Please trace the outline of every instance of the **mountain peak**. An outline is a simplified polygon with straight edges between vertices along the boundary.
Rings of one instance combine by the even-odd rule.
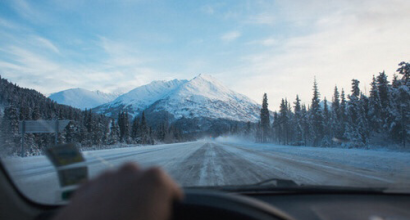
[[[228,88],[211,75],[201,74],[190,80],[172,80],[168,81],[162,80],[154,81],[146,85],[140,86],[127,93],[120,96],[113,101],[100,106],[93,110],[108,116],[115,117],[122,111],[126,111],[133,116],[137,116],[143,111],[152,116],[155,115],[165,113],[173,120],[203,118],[215,120],[222,119],[247,122],[247,121],[256,122],[259,116],[260,106],[249,98],[234,91]],[[161,117],[153,117],[158,120]]]
[[[60,104],[68,105],[76,108],[85,109],[89,109],[111,101],[115,99],[119,95],[114,94],[106,93],[99,91],[91,91],[86,89],[80,88],[72,88],[74,89],[69,89],[61,91],[56,93],[53,93],[48,97],[52,100]]]
[[[191,81],[196,80],[200,80],[209,81],[209,82],[221,84],[216,78],[211,75],[207,74],[200,74],[198,75],[191,80]]]
[[[181,80],[175,79],[170,81],[162,80],[152,81],[151,83],[137,87],[134,89],[120,96],[111,102],[107,103],[103,105],[99,106],[95,109],[97,112],[105,114],[109,116],[114,116],[120,111],[127,110],[130,114],[134,115],[138,114],[145,109],[155,102],[166,97],[170,93],[179,87],[187,82],[187,80]],[[110,110],[115,109],[112,111]]]

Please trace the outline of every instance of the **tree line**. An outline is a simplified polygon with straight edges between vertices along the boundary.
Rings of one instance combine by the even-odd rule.
[[[262,108],[260,114],[260,120],[253,132],[256,142],[271,142],[286,145],[324,146],[322,147],[341,146],[361,148],[372,146],[396,146],[409,147],[410,137],[410,63],[401,62],[397,71],[390,83],[384,71],[373,77],[369,95],[364,94],[359,87],[360,82],[356,79],[352,79],[350,95],[346,95],[344,89],[334,88],[332,100],[321,100],[318,85],[315,78],[313,89],[313,95],[310,105],[306,106],[297,95],[293,103],[285,99],[281,100],[279,111],[273,112],[273,116],[269,113],[267,97],[264,93]]]
[[[84,149],[94,147],[99,147],[110,146],[123,143],[126,144],[153,144],[159,142],[168,143],[183,141],[182,132],[173,125],[169,125],[168,121],[164,121],[161,125],[154,128],[147,123],[144,113],[140,116],[133,118],[126,112],[120,112],[117,118],[114,118],[94,113],[91,109],[82,111],[72,107],[56,103],[35,90],[20,87],[8,81],[0,76],[0,153],[8,155],[21,155],[21,134],[19,134],[19,121],[28,120],[70,120],[70,122],[64,130],[59,133],[58,140],[59,144],[68,143],[75,143],[80,147]],[[37,155],[41,154],[43,149],[54,145],[54,134],[26,134],[25,137],[24,155]]]

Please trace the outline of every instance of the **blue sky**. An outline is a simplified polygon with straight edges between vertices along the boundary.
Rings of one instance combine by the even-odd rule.
[[[330,100],[334,85],[350,90],[350,79],[355,78],[360,79],[362,90],[368,90],[372,75],[385,70],[391,77],[400,61],[409,61],[410,57],[410,12],[410,1],[406,0],[354,0],[340,1],[318,0],[308,1],[302,0],[286,1],[240,0],[224,1],[108,0],[104,1],[60,0],[28,1],[24,0],[2,0],[0,4],[0,75],[22,86],[32,88],[47,94],[65,89],[78,87],[109,92],[126,91],[154,80],[171,79],[190,79],[201,73],[211,74],[232,89],[246,95],[260,103],[263,92],[268,92],[272,110],[277,108],[282,97],[293,101],[298,93],[304,102],[310,103],[313,80],[316,75],[321,94]]]

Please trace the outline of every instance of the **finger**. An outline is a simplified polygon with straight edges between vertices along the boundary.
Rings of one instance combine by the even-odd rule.
[[[166,174],[168,176],[167,180],[168,178],[169,183],[168,183],[171,189],[173,198],[177,200],[178,201],[179,201],[183,200],[184,196],[183,192],[180,186],[170,177]]]
[[[179,200],[179,201],[183,199],[183,192],[180,186],[173,180],[171,176],[170,176],[165,172],[161,170],[162,172],[163,178],[166,183],[166,184],[169,188],[171,190],[171,194],[174,199]]]
[[[147,181],[151,182],[154,185],[158,187],[165,187],[165,189],[171,194],[169,194],[172,199],[181,200],[183,199],[183,193],[181,189],[175,181],[165,172],[160,168],[156,167],[152,167],[152,168],[147,169],[144,176],[146,177]]]

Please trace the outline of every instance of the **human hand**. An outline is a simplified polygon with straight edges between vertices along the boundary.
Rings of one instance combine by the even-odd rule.
[[[151,168],[146,170],[142,170],[135,164],[130,163],[123,166],[117,171],[109,171],[90,181],[82,185],[75,193],[69,205],[65,207],[56,215],[55,220],[87,220],[91,219],[108,220],[165,220],[170,218],[173,201],[182,199],[183,193],[176,183],[160,168]]]

